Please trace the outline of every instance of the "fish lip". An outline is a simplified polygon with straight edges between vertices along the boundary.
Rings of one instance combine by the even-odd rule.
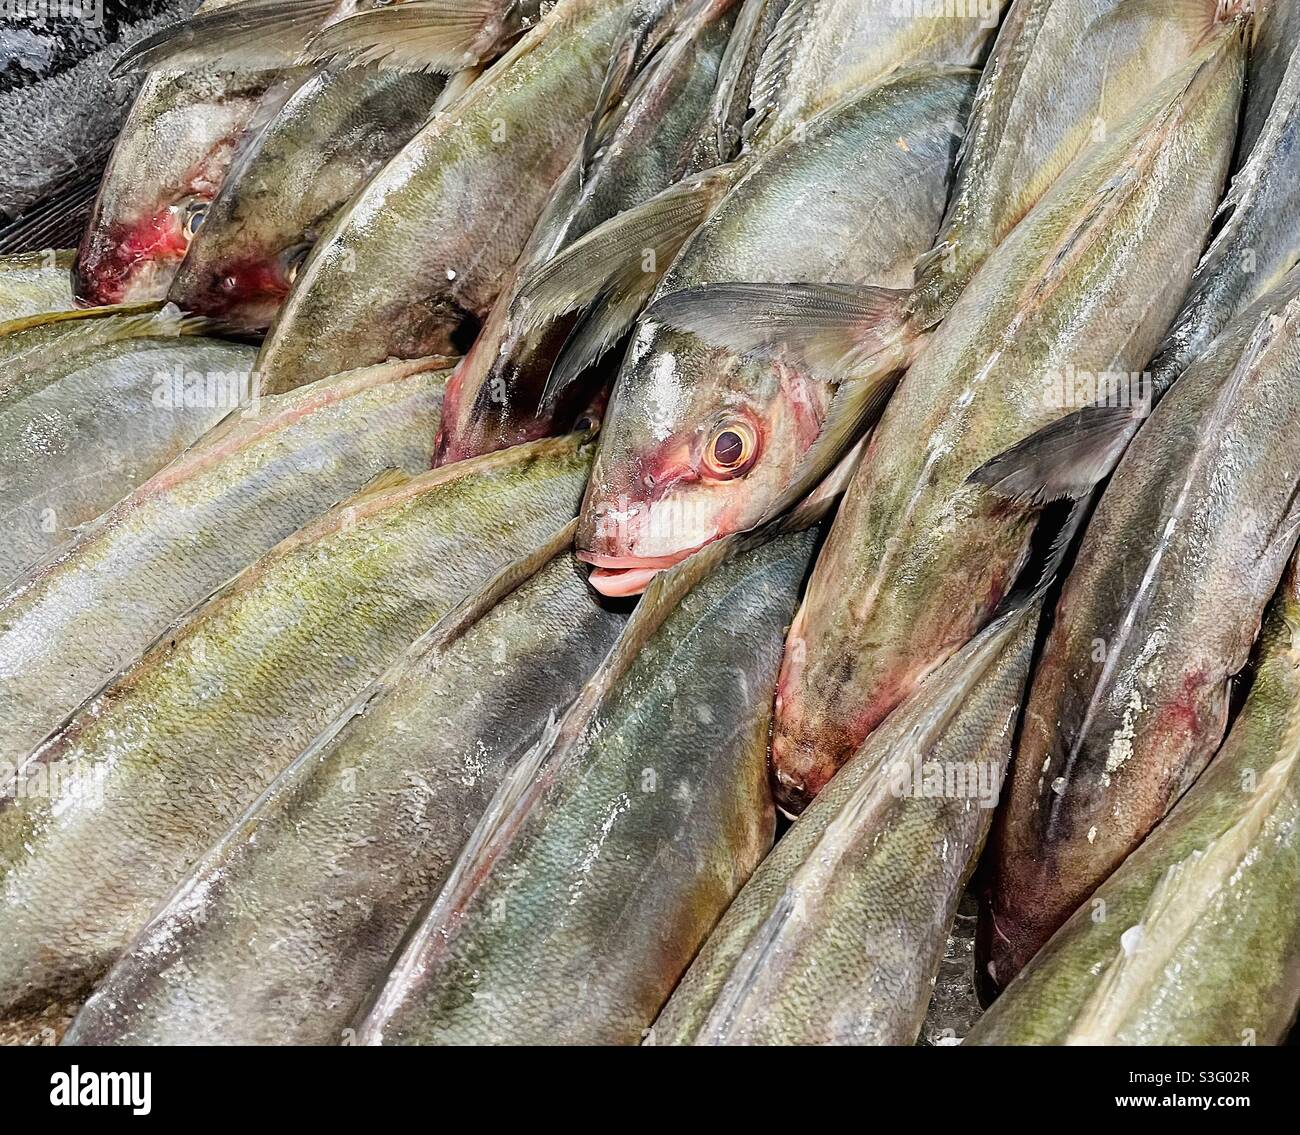
[[[705,542],[672,555],[655,557],[612,556],[582,551],[576,551],[577,558],[593,567],[588,582],[600,593],[610,598],[625,598],[640,595],[660,572],[676,566],[712,541]]]

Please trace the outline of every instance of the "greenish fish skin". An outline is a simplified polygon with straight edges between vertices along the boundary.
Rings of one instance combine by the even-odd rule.
[[[1229,1045],[1282,1043],[1295,1020],[1300,997],[1300,640],[1300,591],[1293,566],[1267,619],[1250,694],[1219,754],[1174,809],[1098,889],[1091,903],[1075,913],[985,1014],[965,1043],[975,1045]]]
[[[804,532],[740,555],[690,591],[643,647],[578,735],[547,755],[495,833],[501,840],[472,846],[425,918],[415,927],[385,984],[357,1026],[357,1044],[449,1044],[475,1042],[571,1044],[638,1043],[722,912],[771,846],[775,821],[766,780],[766,742],[779,644],[812,550],[812,535]]]
[[[1033,680],[1009,795],[991,846],[990,894],[981,931],[981,961],[994,982],[1003,987],[1137,845],[1194,781],[1221,743],[1227,724],[1234,678],[1242,671],[1296,539],[1300,508],[1300,271],[1279,290],[1252,307],[1182,376],[1135,437],[1096,507],[1079,549]]]
[[[1216,14],[1217,0],[1188,0],[1174,19],[1167,0],[1018,0],[1011,7],[983,72],[951,201],[934,249],[917,264],[917,287],[909,303],[918,328],[932,327],[939,322],[988,256],[1057,181],[1078,156],[1111,135],[1163,81],[1183,68],[1229,14]]]
[[[447,371],[430,370],[428,362],[383,365],[318,383],[303,391],[268,397],[235,414],[0,592],[0,761],[16,764],[78,705],[139,656],[170,623],[280,541],[390,467],[414,475],[426,470]]]
[[[304,264],[264,343],[258,365],[275,393],[341,370],[398,357],[460,354],[466,337],[488,314],[509,271],[519,257],[554,186],[580,147],[602,88],[611,54],[647,0],[562,0],[514,48],[494,64],[455,104],[431,121],[389,161],[330,224]],[[685,0],[652,0],[649,11],[668,22]]]
[[[71,289],[70,270],[75,250],[46,250],[0,258],[0,324],[40,314],[73,310],[75,304]]]
[[[897,1045],[917,1042],[961,894],[987,834],[1008,759],[1032,652],[1040,605],[1036,600],[995,624],[926,680],[913,696],[874,733],[784,836],[731,906],[658,1018],[648,1043],[711,1045]]]
[[[535,326],[520,303],[520,289],[528,274],[604,221],[648,200],[680,179],[706,124],[720,63],[731,29],[730,4],[717,4],[683,26],[664,47],[629,95],[628,105],[589,170],[578,155],[564,173],[480,333],[448,386],[448,407],[439,436],[437,464],[446,463],[543,436],[571,423],[592,398],[591,384],[577,384],[561,406],[543,409],[539,399],[551,370],[577,322],[573,317]]]
[[[791,0],[776,24],[751,86],[753,117],[745,128],[748,143],[761,152],[791,135],[815,114],[831,105],[850,90],[867,87],[896,69],[923,62],[972,67],[980,62],[998,24],[1002,0],[990,0],[951,12],[935,14],[931,4],[906,0]]]
[[[1226,176],[1244,69],[1244,20],[1222,29],[1218,39],[1060,181],[992,255],[901,381],[869,443],[821,554],[789,638],[778,693],[772,750],[779,803],[793,814],[801,810],[918,682],[981,629],[1011,586],[1026,555],[1041,509],[1007,498],[970,479],[985,462],[1073,411],[1079,376],[1141,372],[1182,299]]]
[[[643,317],[615,382],[576,546],[597,568],[671,564],[700,546],[758,522],[795,475],[825,426],[834,389],[819,377],[791,365],[757,361]],[[800,136],[780,143],[754,163],[678,255],[655,294],[656,299],[693,287],[728,282],[843,282],[902,288],[910,283],[913,259],[930,243],[943,210],[952,166],[974,82],[964,69],[914,68],[846,99],[810,122]],[[717,475],[706,462],[710,439],[738,424],[758,438],[754,464],[741,477]]]
[[[574,515],[589,468],[591,448],[578,436],[531,444],[360,495],[318,519],[255,562],[89,700],[25,760],[0,799],[0,1014],[87,992],[195,861],[314,737],[423,632],[486,579],[561,528]]]
[[[73,291],[80,303],[100,305],[163,299],[193,233],[191,213],[211,202],[235,159],[246,130],[278,109],[301,76],[271,72],[231,72],[204,70],[186,73],[159,71],[146,75],[111,154],[72,270]],[[225,6],[233,0],[206,0],[199,12],[208,12]]]
[[[101,514],[175,457],[238,404],[239,395],[250,387],[255,351],[248,346],[197,336],[186,325],[159,314],[157,318],[108,315],[102,318],[57,318],[0,336],[0,533],[0,580],[8,581],[74,535],[77,528]]]
[[[505,772],[538,737],[550,716],[573,697],[616,640],[625,617],[598,604],[578,563],[567,552],[553,560],[450,643],[442,641],[441,624],[426,635],[287,769],[225,838],[200,861],[99,987],[68,1035],[69,1044],[346,1044],[348,1027],[366,995],[383,978],[408,925],[437,889]]]
[[[1151,367],[1153,394],[1158,399],[1229,323],[1252,303],[1276,287],[1300,258],[1300,43],[1293,52],[1269,114],[1244,165],[1236,173],[1221,211],[1231,211],[1197,268],[1191,290]]]
[[[308,78],[256,138],[244,146],[205,215],[166,294],[183,310],[220,318],[241,328],[259,330],[267,327],[290,288],[299,265],[329,220],[375,172],[425,124],[446,84],[444,77],[366,68],[321,71]]]

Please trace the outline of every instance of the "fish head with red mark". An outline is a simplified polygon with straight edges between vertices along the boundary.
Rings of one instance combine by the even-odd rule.
[[[243,76],[212,73],[172,74],[160,72],[147,77],[107,166],[73,269],[74,293],[81,304],[97,305],[162,299],[227,172],[246,129],[274,76],[265,74]]]
[[[823,430],[832,397],[831,388],[778,362],[749,359],[706,345],[694,336],[648,322],[638,330],[613,391],[582,513],[577,543],[580,558],[593,565],[592,585],[608,596],[638,595],[658,572],[674,565],[708,543],[758,524],[798,474],[806,454]]]

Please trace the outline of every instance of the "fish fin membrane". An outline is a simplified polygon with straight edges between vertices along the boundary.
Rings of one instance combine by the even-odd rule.
[[[238,0],[234,3],[160,31],[132,46],[116,64],[111,75],[118,77],[136,71],[165,70],[184,71],[216,68],[245,71],[268,70],[291,66],[337,5],[335,0]]]
[[[783,361],[828,381],[839,382],[894,371],[908,363],[915,342],[905,313],[909,291],[855,285],[792,283],[732,283],[685,289],[656,300],[644,317],[696,335],[708,343],[744,355]]]
[[[713,133],[711,144],[717,165],[728,160],[739,152],[744,124],[749,112],[751,85],[745,85],[745,78],[766,45],[760,41],[766,0],[744,0],[720,63],[714,93],[710,103],[708,121]]]
[[[816,17],[815,4],[810,0],[791,0],[776,25],[759,62],[751,88],[750,97],[751,115],[741,135],[746,146],[753,146],[761,142],[771,115],[777,109],[796,53],[807,30]]]
[[[610,297],[587,313],[572,333],[552,368],[542,395],[542,406],[549,405],[600,361],[635,323],[659,277],[655,276],[642,288],[630,293]]]
[[[1019,503],[1039,506],[1061,498],[1081,499],[1114,469],[1143,416],[1132,407],[1089,405],[1073,412],[1033,434],[984,463],[967,480],[980,485]]]
[[[1196,43],[1203,44],[1208,41],[1219,27],[1252,10],[1251,0],[1172,0],[1121,0],[1098,18],[1088,30],[1089,34],[1131,31],[1135,24],[1158,20],[1162,23],[1182,27]]]
[[[433,72],[450,74],[474,65],[494,54],[507,38],[523,30],[520,21],[503,19],[501,0],[410,0],[410,2],[360,13],[326,27],[309,40],[299,62],[337,63],[349,66],[372,66],[408,72]]]

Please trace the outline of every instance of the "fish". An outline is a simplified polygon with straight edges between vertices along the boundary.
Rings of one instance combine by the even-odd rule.
[[[1158,399],[1233,319],[1262,296],[1274,289],[1300,258],[1300,192],[1296,187],[1300,174],[1300,44],[1295,45],[1270,111],[1246,162],[1235,174],[1220,211],[1227,216],[1196,270],[1191,290],[1151,368],[1152,399]]]
[[[428,119],[446,84],[442,77],[366,69],[317,72],[296,89],[270,123],[241,150],[192,238],[167,292],[167,298],[184,310],[216,318],[242,330],[265,330],[286,296],[305,257],[332,216]]]
[[[189,869],[291,761],[419,636],[469,593],[574,517],[591,460],[586,436],[569,434],[409,478],[390,473],[281,543],[162,635],[145,654],[85,702],[0,784],[0,1015],[87,994]]]
[[[564,716],[506,778],[439,894],[413,927],[383,984],[357,1019],[355,1044],[488,1043],[637,1044],[718,917],[772,844],[775,820],[766,779],[766,741],[780,642],[810,557],[815,532],[770,539],[721,563],[691,563],[653,599],[643,600],[612,653]]]
[[[298,392],[266,398],[237,411],[166,466],[0,591],[0,760],[15,764],[109,679],[138,658],[171,623],[276,544],[390,467],[414,475],[426,470],[429,440],[435,430],[446,377],[446,361],[429,361],[383,365],[317,383]]]
[[[1078,385],[1141,372],[1182,299],[1225,181],[1242,85],[1246,20],[1224,27],[1218,38],[1055,186],[990,257],[919,354],[884,410],[822,550],[788,641],[777,697],[772,762],[781,806],[796,815],[924,676],[978,632],[1006,594],[1023,563],[1047,493],[1011,498],[972,478],[988,460],[1076,407]]]
[[[751,116],[743,129],[748,146],[760,150],[772,147],[852,89],[865,87],[901,67],[928,62],[965,66],[978,65],[998,26],[1003,0],[975,0],[948,10],[924,0],[789,0],[772,31],[751,86]]]
[[[915,288],[904,302],[910,321],[918,328],[934,327],[948,312],[979,267],[1079,156],[1114,133],[1161,83],[1176,74],[1248,4],[1202,0],[1017,0],[1011,6],[982,74],[951,200],[935,246],[918,261]]]
[[[192,238],[237,155],[242,140],[255,134],[278,110],[304,76],[300,73],[240,71],[157,72],[144,79],[109,158],[73,268],[73,290],[79,302],[88,306],[163,299]],[[215,11],[231,0],[206,0],[200,11]]]
[[[481,64],[538,22],[545,0],[291,0],[233,0],[218,11],[204,10],[192,19],[160,31],[136,43],[118,66],[121,71],[170,69],[184,71],[218,68],[278,69],[304,63],[354,67],[375,66],[396,70],[454,73]]]
[[[74,306],[69,275],[73,250],[48,250],[0,257],[0,325],[35,315],[72,310]]]
[[[0,31],[0,120],[7,126],[0,140],[0,242],[7,253],[37,250],[50,240],[75,241],[99,171],[128,112],[138,82],[113,83],[108,75],[133,40],[193,11],[197,0],[141,0],[129,4],[116,0],[48,12],[31,7],[27,15],[15,4]]]
[[[992,843],[989,894],[981,927],[981,963],[1002,988],[1133,849],[1195,780],[1219,746],[1227,726],[1233,678],[1242,671],[1300,530],[1300,433],[1292,437],[1300,420],[1300,270],[1277,291],[1254,306],[1181,376],[1136,436],[1103,493],[1085,533],[1034,678],[1008,800]]]
[[[618,76],[635,69],[692,5],[680,0],[562,0],[452,106],[432,120],[375,175],[325,230],[298,272],[295,285],[270,328],[258,362],[272,393],[283,391],[343,369],[398,358],[464,354],[488,314],[511,266],[517,261],[555,185],[581,145],[596,112],[619,86]]]
[[[503,571],[504,597],[496,580],[441,620],[302,753],[219,843],[201,859],[106,977],[75,1022],[68,1043],[196,1043],[347,1044],[352,1019],[373,986],[384,978],[393,953],[430,892],[436,892],[502,778],[591,674],[616,640],[627,616],[598,602],[570,551],[547,547]]]
[[[1265,121],[1271,114],[1276,97],[1295,50],[1300,43],[1300,5],[1294,0],[1255,0],[1255,31],[1247,77],[1246,92],[1239,135],[1238,154],[1243,161],[1252,153]]]
[[[766,359],[699,335],[720,323],[735,335],[734,297],[759,291],[766,306],[770,294],[749,281],[781,282],[779,291],[797,296],[793,281],[811,285],[836,280],[889,287],[907,284],[915,257],[930,244],[939,221],[974,82],[970,71],[930,66],[908,69],[845,99],[743,169],[740,179],[689,241],[668,270],[640,321],[614,385],[576,547],[593,568],[592,584],[608,595],[638,593],[654,575],[706,544],[759,522],[828,427],[837,385],[817,360]],[[697,296],[704,316],[687,327],[664,306]],[[890,355],[878,379],[883,392],[904,359]]]
[[[965,1040],[968,1045],[1247,1045],[1284,1043],[1300,1004],[1300,786],[1300,584],[1293,564],[1268,615],[1248,698],[1220,751],[1178,804],[1101,885],[1090,902],[1075,913],[998,998]]]
[[[253,347],[203,336],[207,325],[170,312],[107,311],[42,315],[0,326],[0,532],[0,581],[8,581],[52,549],[69,541],[81,525],[94,519],[175,457],[238,404],[252,385]]]
[[[728,909],[655,1023],[647,1042],[659,1045],[830,1044],[875,1045],[914,1044],[920,1033],[958,902],[987,833],[1011,749],[1041,606],[1036,599],[1017,606],[936,671],[862,747],[787,832]]]
[[[548,434],[570,423],[592,398],[592,383],[576,382],[625,332],[677,250],[730,179],[727,173],[700,179],[699,209],[682,208],[681,177],[692,172],[691,155],[702,133],[717,133],[708,115],[721,60],[732,29],[733,1],[704,5],[670,39],[640,75],[616,121],[604,124],[595,160],[588,165],[580,153],[570,163],[470,351],[452,379],[435,458],[437,465]],[[583,312],[551,310],[536,279],[538,270],[588,235],[571,267],[596,303],[585,323],[578,323]],[[628,247],[639,250],[630,260],[637,270],[629,283],[617,274],[626,271]],[[557,385],[568,388],[559,403],[545,396]],[[554,375],[560,367],[569,377]]]

